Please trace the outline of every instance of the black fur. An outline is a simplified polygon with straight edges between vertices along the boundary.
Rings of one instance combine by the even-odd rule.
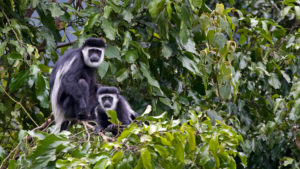
[[[75,59],[69,70],[62,75],[61,80],[60,86],[57,95],[57,102],[59,107],[63,110],[64,114],[63,116],[65,121],[77,119],[82,120],[89,118],[92,107],[89,105],[96,100],[96,92],[97,90],[95,68],[87,66],[84,62],[82,51],[83,47],[87,45],[93,47],[105,47],[104,41],[96,38],[92,38],[86,40],[83,46],[79,48],[68,50],[64,55],[59,58],[54,67],[51,74],[50,79],[50,90],[52,94],[58,70],[59,72],[65,64],[69,62],[73,59]]]
[[[90,38],[88,39],[84,42],[83,47],[87,46],[96,47],[106,47],[106,46],[105,42],[101,39],[95,38]]]

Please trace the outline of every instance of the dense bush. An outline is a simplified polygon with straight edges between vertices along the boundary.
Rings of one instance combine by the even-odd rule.
[[[228,8],[218,1],[205,2],[201,0],[95,0],[62,2],[29,0],[21,1],[0,1],[0,78],[0,129],[1,135],[0,158],[3,166],[22,168],[46,166],[68,168],[72,166],[99,167],[106,166],[110,167],[179,168],[240,168],[244,167],[251,168],[299,168],[300,154],[299,128],[300,120],[300,60],[299,56],[300,38],[299,22],[300,16],[300,3],[295,0],[284,0],[283,2],[230,0],[223,2]],[[107,45],[105,60],[98,69],[98,80],[101,84],[118,86],[137,112],[142,114],[148,104],[152,106],[151,116],[140,118],[142,126],[133,124],[126,129],[117,140],[101,140],[106,137],[92,135],[79,124],[74,126],[71,131],[56,135],[30,131],[45,122],[51,112],[49,100],[49,75],[53,64],[67,49],[79,46],[88,37],[101,37],[106,39]]]

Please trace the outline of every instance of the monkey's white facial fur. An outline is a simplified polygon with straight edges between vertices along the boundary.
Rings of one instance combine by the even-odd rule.
[[[100,94],[98,97],[98,102],[99,102],[101,107],[106,111],[110,110],[114,110],[116,111],[117,104],[118,102],[118,98],[116,94]]]
[[[97,67],[103,62],[104,58],[105,48],[89,47],[87,46],[82,49],[83,59],[84,57],[84,62],[87,66],[95,68]]]

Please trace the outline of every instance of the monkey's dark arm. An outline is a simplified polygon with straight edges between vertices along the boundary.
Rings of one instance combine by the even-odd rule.
[[[96,112],[97,114],[97,118],[96,120],[97,126],[95,130],[96,133],[98,133],[105,129],[106,128],[111,124],[108,120],[108,116],[107,116],[105,111],[99,107],[98,108]]]
[[[130,117],[134,114],[136,114],[131,108],[131,107],[125,98],[121,95],[119,97],[119,101],[117,107],[117,114],[118,118],[122,123],[122,125],[130,125],[128,124],[132,123],[133,119]]]
[[[71,77],[67,77],[69,78],[62,79],[62,84],[64,87],[64,92],[65,94],[73,97],[79,104],[80,109],[85,109],[87,108],[87,104],[89,93],[89,88],[88,83],[83,79],[79,79],[77,82],[77,78]]]

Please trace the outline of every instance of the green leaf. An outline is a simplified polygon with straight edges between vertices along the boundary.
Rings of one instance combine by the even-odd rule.
[[[101,78],[102,80],[106,74],[108,70],[109,66],[108,62],[104,61],[100,64],[100,65],[97,70],[98,70],[98,74]]]
[[[296,17],[299,21],[300,19],[300,6],[295,6],[295,11]]]
[[[2,146],[0,144],[0,159],[3,159],[6,154],[6,153]]]
[[[49,92],[48,88],[49,89],[47,85],[48,81],[47,78],[46,78],[42,75],[38,75],[37,82],[36,81],[35,91],[37,98],[40,102],[41,107],[45,108],[49,108]]]
[[[140,66],[141,66],[140,70],[142,71],[143,76],[147,78],[148,83],[152,86],[157,87],[159,90],[160,88],[160,86],[157,80],[156,80],[151,76],[149,71],[145,63],[141,62],[140,61]]]
[[[90,16],[88,20],[85,25],[84,30],[87,30],[92,28],[98,20],[100,15],[99,13],[94,13],[91,15]]]
[[[70,143],[66,138],[52,134],[50,135],[49,135],[42,140],[39,141],[37,146],[33,153],[26,159],[32,162],[30,167],[28,168],[41,169],[39,168],[44,168],[49,164],[47,163],[52,162],[56,160],[56,152],[58,153],[60,152],[70,144]],[[73,147],[68,147],[71,148]]]
[[[151,155],[148,149],[146,148],[142,148],[141,151],[141,156],[144,168],[148,169],[152,169],[151,159]]]
[[[190,71],[195,75],[202,75],[200,72],[200,71],[196,63],[192,60],[187,57],[182,57],[178,59],[182,60],[181,61],[183,66],[184,67]]]
[[[189,127],[185,130],[187,130],[188,136],[187,134],[188,140],[189,150],[192,151],[194,151],[196,148],[196,143],[195,130],[194,132],[193,128]]]
[[[133,168],[136,169],[143,169],[143,163],[142,158],[139,158],[135,167]]]
[[[171,1],[170,0],[166,0],[166,1],[167,10],[168,14],[170,20],[172,16],[172,10]]]
[[[111,22],[106,19],[104,19],[102,20],[102,24],[101,26],[104,32],[105,32],[106,38],[107,38],[111,40],[115,40],[117,32],[117,29],[114,28]]]
[[[113,124],[118,124],[118,120],[116,111],[112,110],[108,110],[106,113],[109,118],[110,116],[110,120],[109,121]]]
[[[167,146],[171,146],[172,144],[167,138],[161,137],[160,136],[161,142],[162,144]]]
[[[183,48],[184,47],[186,51],[196,54],[197,54],[195,46],[195,42],[191,39],[189,39],[188,38],[187,43],[183,44]]]
[[[201,0],[190,0],[190,2],[193,6],[197,8],[201,8],[203,3],[203,1]]]
[[[124,155],[124,153],[121,149],[120,151],[117,151],[113,156],[111,159],[112,163],[117,163],[121,161]]]
[[[135,50],[128,50],[125,55],[125,60],[129,63],[135,63],[136,59],[138,59],[139,55],[138,57],[138,52]]]
[[[162,158],[166,159],[169,155],[169,153],[165,147],[161,145],[154,145],[155,152],[156,150]]]
[[[124,20],[125,20],[129,23],[130,23],[133,17],[132,13],[131,12],[127,10],[123,10],[122,14],[124,18]]]
[[[281,12],[282,17],[284,18],[289,12],[292,7],[293,6],[288,6],[284,8]]]
[[[7,57],[14,60],[22,60],[23,58],[21,54],[20,53],[12,52],[14,53],[10,53]]]
[[[271,73],[271,77],[269,77],[268,82],[273,88],[278,89],[281,87],[281,84],[278,78],[277,74],[273,73]]]
[[[206,14],[202,14],[200,17],[201,28],[202,30],[206,30],[209,25],[210,21],[210,19]]]
[[[126,68],[122,68],[124,69],[119,70],[116,75],[116,80],[119,82],[121,82],[128,78],[129,76],[128,70]]]
[[[48,34],[52,34],[56,41],[60,41],[61,39],[61,37],[56,27],[55,21],[54,19],[49,12],[46,12],[48,7],[44,4],[39,4],[37,8],[36,9],[40,17],[40,20],[42,24],[48,28],[47,32],[45,37],[47,37],[47,40],[51,37],[52,36]],[[47,41],[47,46],[49,42]],[[57,46],[54,43],[55,47]]]
[[[162,53],[165,58],[168,59],[172,56],[172,50],[169,46],[165,45],[163,45],[162,49]]]
[[[173,144],[175,148],[175,155],[178,160],[182,163],[184,164],[184,148],[183,144],[184,144],[178,136],[177,135],[173,141]]]
[[[218,4],[217,2],[216,8],[217,9],[215,9],[218,14],[223,14],[224,10],[224,5],[222,4]]]
[[[4,54],[7,43],[6,41],[5,41],[1,43],[0,46],[0,57]]]
[[[64,14],[64,11],[60,8],[59,3],[50,3],[49,6],[49,8],[48,8],[51,12],[52,17],[58,17]]]
[[[37,0],[33,0],[29,1],[30,3],[30,7],[32,8],[36,8],[36,7],[39,3],[41,1]]]
[[[214,45],[219,48],[219,50],[223,49],[226,43],[227,43],[227,39],[223,33],[217,32],[217,34],[216,32],[214,36],[213,43]]]
[[[224,84],[226,85],[222,85],[220,88],[220,93],[221,97],[225,100],[229,99],[229,97],[231,93],[231,85],[229,84]]]
[[[13,159],[11,160],[9,160],[9,162],[8,169],[17,169],[18,168],[17,161]]]
[[[109,44],[108,44],[106,49],[105,52],[106,57],[110,59],[115,58],[121,60],[121,58],[119,48],[115,47],[117,46],[113,46]]]
[[[102,156],[102,157],[96,164],[94,168],[95,169],[106,169],[111,163],[110,159],[106,156]]]
[[[218,135],[213,135],[209,142],[209,150],[211,151],[214,158],[215,159],[217,168],[219,168],[220,164],[220,161],[218,155],[218,150],[220,147],[218,139]]]
[[[287,167],[288,166],[292,164],[294,164],[292,163],[296,160],[294,159],[289,157],[285,157],[282,159],[280,160],[283,161],[283,166]]]
[[[241,165],[242,163],[243,167],[245,167],[246,169],[247,165],[247,156],[242,152],[238,152],[238,155],[242,162]]]
[[[28,71],[21,71],[23,72],[19,72],[16,76],[12,78],[12,80],[10,84],[10,92],[13,92],[17,90],[22,87],[24,87],[27,81],[28,81],[29,73]]]
[[[157,17],[159,13],[163,10],[164,6],[164,0],[152,0],[149,4],[149,12],[150,14],[153,19]]]
[[[217,154],[219,147],[218,135],[212,135],[212,137],[209,142],[209,149],[214,155],[218,155]]]

